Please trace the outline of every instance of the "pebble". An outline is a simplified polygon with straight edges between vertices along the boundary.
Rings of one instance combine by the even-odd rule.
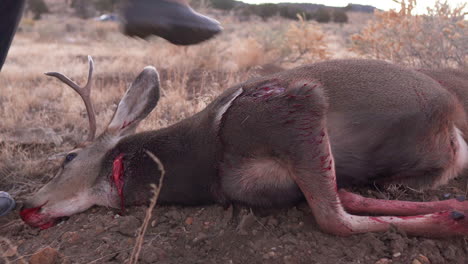
[[[415,258],[412,262],[412,264],[429,264],[431,263],[429,259],[425,256],[421,254],[419,254],[418,257]]]
[[[193,218],[191,217],[187,217],[185,221],[185,224],[188,225],[192,225],[193,223]]]
[[[379,259],[379,260],[374,263],[376,264],[387,264],[392,263],[392,260],[387,258],[383,258]]]
[[[136,231],[140,226],[140,222],[135,216],[129,215],[130,216],[125,216],[120,218],[119,225],[117,228],[117,231],[124,235],[130,236],[134,236],[136,232]]]
[[[69,231],[71,232],[67,232],[62,235],[62,240],[65,241],[70,244],[74,244],[78,242],[80,238],[79,234],[77,232],[73,232]]]
[[[253,214],[254,213],[249,213],[245,215],[244,214],[237,228],[239,234],[242,235],[247,235],[248,233],[248,231],[247,230],[252,227],[255,223],[256,222],[255,217]]]
[[[202,232],[198,234],[197,237],[194,238],[192,242],[194,243],[198,243],[203,241],[207,239],[208,239],[209,236],[206,234]]]
[[[59,263],[60,256],[59,252],[55,249],[53,248],[47,247],[37,252],[32,255],[29,261],[30,264],[52,264]]]
[[[401,253],[399,252],[397,252],[392,255],[394,256],[392,257],[397,258],[401,256]]]
[[[277,254],[275,252],[271,251],[267,253],[262,256],[264,260],[265,259],[269,259],[274,258]]]

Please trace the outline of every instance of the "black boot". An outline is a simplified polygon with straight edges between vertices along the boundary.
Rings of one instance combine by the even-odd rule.
[[[15,208],[15,202],[13,198],[7,193],[2,191],[0,191],[0,216],[3,216],[7,214]]]
[[[194,11],[191,7],[176,0],[129,0],[125,6],[123,12],[123,33],[130,36],[137,36],[143,38],[153,35],[159,36],[174,44],[181,45],[189,45],[198,43],[208,39],[221,32],[222,28],[217,21]]]

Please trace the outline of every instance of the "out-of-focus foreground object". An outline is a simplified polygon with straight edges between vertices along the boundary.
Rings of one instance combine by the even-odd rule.
[[[13,198],[7,193],[2,191],[0,191],[0,216],[3,216],[7,214],[12,211],[15,207],[15,202]]]
[[[176,45],[189,45],[196,44],[209,39],[223,30],[218,21],[200,14],[195,11],[187,4],[185,0],[129,0],[124,7],[123,12],[123,32],[127,35],[145,38],[151,35],[156,35],[163,38]]]
[[[2,0],[1,4],[0,13],[0,71],[4,63],[11,43],[14,35],[22,14],[25,1],[23,0]]]

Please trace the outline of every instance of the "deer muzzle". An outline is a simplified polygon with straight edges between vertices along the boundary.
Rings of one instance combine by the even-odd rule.
[[[20,212],[20,216],[23,221],[29,225],[33,227],[37,227],[41,229],[47,229],[55,225],[58,219],[59,218],[54,218],[52,217],[48,214],[41,213],[41,210],[44,205],[41,205],[41,206],[29,208],[23,207],[21,211]]]

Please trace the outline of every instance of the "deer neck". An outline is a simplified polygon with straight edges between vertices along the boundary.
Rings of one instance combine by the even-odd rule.
[[[158,157],[164,166],[165,174],[158,203],[163,204],[178,204],[189,205],[213,203],[219,200],[217,196],[218,172],[218,166],[220,159],[221,145],[216,130],[204,122],[200,115],[195,116],[167,128],[159,130],[140,133],[122,139],[109,154],[106,163],[106,172],[110,172],[115,160],[119,157],[122,159],[122,171],[121,180],[123,184],[122,199],[125,205],[143,204],[149,201],[150,196],[150,183],[158,184],[161,173],[159,167],[149,156],[146,151],[151,152]]]

